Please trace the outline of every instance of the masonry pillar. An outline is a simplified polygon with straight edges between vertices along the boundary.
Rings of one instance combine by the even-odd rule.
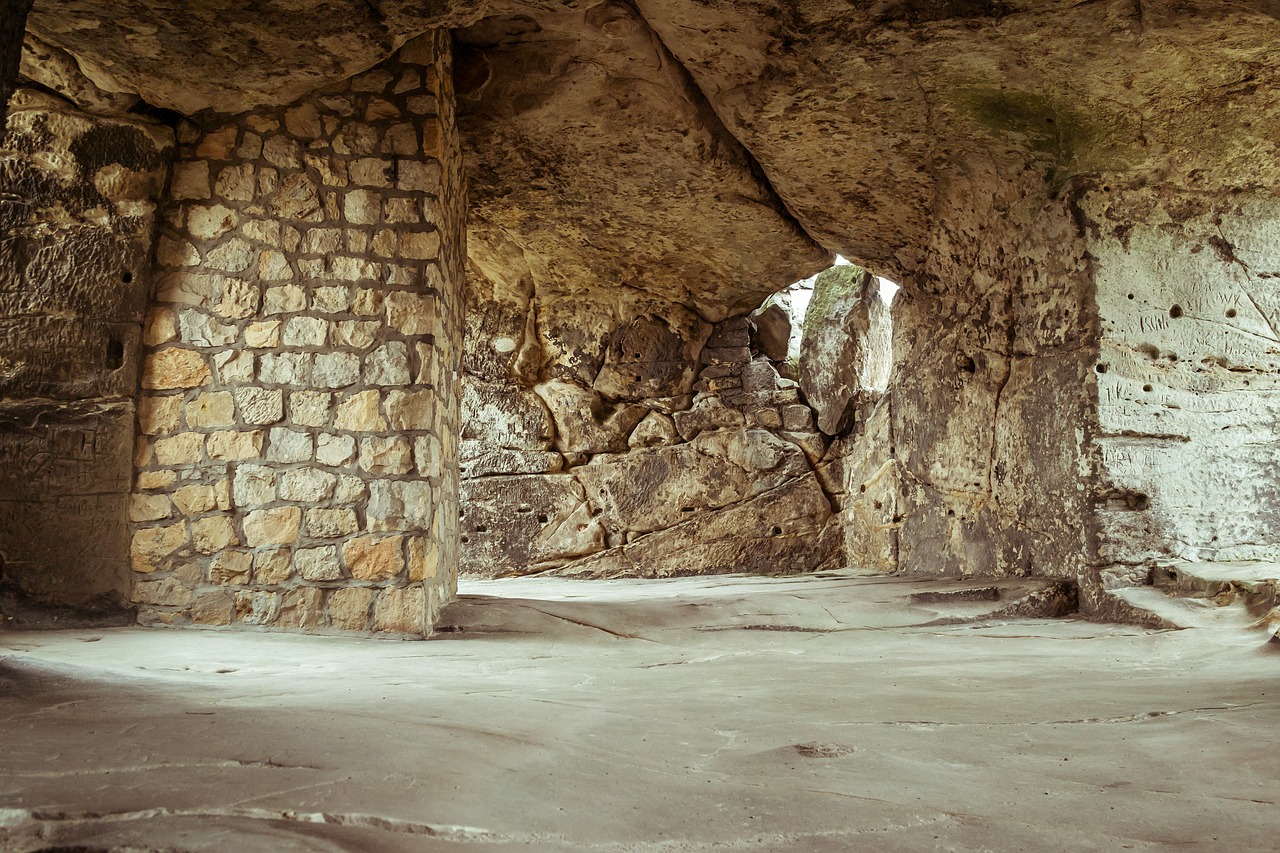
[[[464,257],[464,190],[454,117],[449,34],[427,33],[372,70],[285,107],[212,118],[182,133],[157,253],[159,287],[146,324],[131,558],[141,622],[428,634],[440,606],[452,595],[457,559],[457,356],[461,341],[461,291]]]

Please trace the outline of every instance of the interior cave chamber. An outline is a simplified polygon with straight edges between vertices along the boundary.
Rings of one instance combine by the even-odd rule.
[[[7,122],[0,155],[0,605],[9,624],[139,623],[429,635],[459,577],[659,578],[712,573],[788,574],[852,568],[902,576],[1042,579],[1054,612],[1151,623],[1150,585],[1195,585],[1196,572],[1265,567],[1280,559],[1275,438],[1280,266],[1272,55],[1276,16],[1266,3],[1236,3],[1213,19],[1171,3],[1132,16],[1116,5],[877,3],[829,18],[804,3],[789,22],[727,3],[603,2],[565,11],[512,2],[388,10],[373,29],[355,6],[328,17],[238,7],[180,15],[140,2],[107,16],[94,0],[35,5],[4,46]],[[815,274],[802,338],[785,288]],[[1274,582],[1250,587],[1256,609],[1274,604]],[[237,28],[263,33],[254,51],[228,34]]]

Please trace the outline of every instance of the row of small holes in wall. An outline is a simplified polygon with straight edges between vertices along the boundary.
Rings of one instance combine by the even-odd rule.
[[[1182,307],[1177,304],[1173,304],[1169,310],[1169,316],[1174,319],[1181,318],[1184,314]],[[1227,308],[1223,314],[1228,318],[1235,318],[1237,315],[1237,310],[1234,308]],[[1131,293],[1127,295],[1127,299],[1131,300],[1135,299],[1135,295]]]

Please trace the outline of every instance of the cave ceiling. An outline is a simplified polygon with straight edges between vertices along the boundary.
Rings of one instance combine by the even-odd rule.
[[[429,27],[457,28],[459,108],[472,189],[472,265],[493,279],[532,279],[540,291],[568,294],[593,287],[631,288],[697,306],[713,320],[824,266],[835,251],[908,284],[919,271],[940,185],[978,160],[1010,169],[1030,165],[1044,173],[1046,196],[1079,181],[1173,184],[1190,190],[1263,189],[1280,184],[1279,0],[648,0],[573,3],[466,0],[282,0],[276,1],[38,0],[28,25],[34,40],[72,56],[109,106],[136,94],[149,104],[188,115],[284,102],[371,66]]]

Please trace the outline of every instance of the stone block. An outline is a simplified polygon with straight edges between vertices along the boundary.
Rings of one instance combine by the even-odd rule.
[[[371,581],[382,581],[396,577],[404,570],[403,543],[404,537],[400,535],[381,536],[377,535],[367,535],[353,538],[343,543],[342,548],[343,561],[351,575],[358,580]]]
[[[249,582],[253,566],[254,556],[252,552],[244,550],[230,550],[217,554],[210,562],[210,572],[209,579],[211,583],[223,585],[243,585]]]
[[[129,511],[129,520],[133,522],[143,522],[160,520],[168,518],[171,514],[173,506],[167,496],[162,495],[135,494],[131,497]]]
[[[154,435],[172,432],[179,427],[183,398],[179,395],[158,397],[149,395],[145,395],[140,398],[138,406],[138,419],[140,431],[145,435]]]
[[[279,616],[281,601],[281,595],[275,592],[242,590],[234,593],[236,618],[244,624],[262,626],[273,624]]]
[[[173,503],[183,515],[190,516],[211,511],[218,507],[214,487],[206,484],[190,484],[177,489],[173,495]]]
[[[331,352],[316,355],[312,378],[316,387],[334,389],[350,386],[360,378],[360,360],[357,355],[345,352]]]
[[[332,581],[339,580],[342,575],[337,546],[330,545],[315,548],[299,549],[294,556],[294,564],[299,575],[305,580],[315,582]]]
[[[426,629],[425,620],[426,614],[424,590],[420,584],[408,587],[383,589],[377,596],[374,611],[374,630],[380,632],[422,635]]]
[[[204,592],[194,596],[190,604],[189,615],[193,624],[215,626],[225,626],[231,623],[234,611],[234,596],[227,590],[213,590]]]
[[[230,391],[200,393],[184,407],[187,426],[193,428],[226,427],[235,423],[235,405]]]
[[[400,341],[390,341],[379,347],[365,357],[363,375],[364,384],[383,386],[409,384],[410,376],[407,345]]]
[[[265,425],[279,422],[283,417],[283,390],[254,387],[244,387],[235,389],[234,396],[242,418],[245,423],[256,425]]]
[[[247,346],[257,348],[273,348],[279,346],[280,338],[281,322],[277,320],[263,321],[251,323],[244,330],[244,341]]]
[[[307,316],[294,316],[285,321],[282,334],[282,342],[285,347],[299,347],[320,348],[326,345],[329,331],[329,323],[324,319]],[[316,369],[318,374],[320,367],[320,359],[317,359]]]
[[[309,629],[320,627],[324,621],[324,590],[311,587],[299,587],[283,593],[280,611],[276,624],[281,627]]]
[[[194,350],[170,347],[149,354],[145,359],[142,380],[142,388],[152,390],[191,388],[209,384],[212,378],[209,368],[202,355]]]
[[[313,437],[308,433],[280,427],[270,429],[266,453],[266,458],[271,461],[288,463],[309,461],[313,457],[314,451]]]
[[[219,515],[196,519],[190,525],[192,547],[200,554],[213,554],[238,543],[230,516]]]
[[[347,435],[319,434],[316,441],[316,461],[321,464],[333,467],[340,467],[346,465],[354,458],[356,451],[356,443],[354,437]]]
[[[359,464],[362,469],[373,475],[396,475],[408,473],[413,468],[412,451],[409,442],[404,436],[371,436],[361,439],[360,446]]]
[[[434,579],[438,576],[440,551],[438,544],[434,539],[420,536],[410,538],[408,544],[408,562],[409,580],[414,581],[422,581],[428,579]]]
[[[290,506],[256,510],[246,513],[243,524],[246,544],[255,548],[272,544],[286,545],[294,543],[298,537],[301,520],[301,510],[297,507]]]
[[[276,585],[286,582],[293,574],[292,552],[286,548],[279,548],[270,550],[260,551],[253,555],[253,582],[260,585]]]
[[[153,445],[153,449],[157,463],[166,466],[173,466],[197,464],[202,461],[205,435],[197,433],[181,433],[169,437],[156,440]]]
[[[399,333],[408,336],[432,334],[435,329],[435,320],[436,302],[434,296],[419,294],[407,291],[392,291],[385,294],[384,300],[387,323]]]
[[[141,528],[134,532],[131,542],[130,559],[134,572],[149,573],[161,568],[166,558],[187,544],[188,540],[187,526],[185,521],[180,521],[174,524],[164,526]]]
[[[170,577],[152,581],[140,581],[135,584],[132,599],[137,603],[158,606],[184,607],[190,605],[193,596],[192,590],[176,578]]]
[[[354,509],[345,508],[309,508],[306,513],[306,532],[308,536],[316,538],[337,538],[353,534],[359,530],[359,521]]]
[[[370,390],[357,393],[340,402],[337,407],[334,419],[334,428],[355,432],[379,432],[387,429],[387,422],[381,413],[379,392]]]
[[[243,351],[223,351],[215,352],[212,359],[215,367],[217,380],[220,384],[227,385],[252,382],[254,374],[254,356],[251,352]]]
[[[280,472],[278,476],[278,493],[281,500],[306,503],[316,503],[326,500],[332,496],[336,485],[336,475],[314,468],[300,468]]]
[[[372,589],[360,587],[333,590],[327,594],[326,609],[331,627],[354,631],[365,630],[369,628],[370,611],[374,593]]]
[[[306,306],[306,291],[299,285],[282,285],[267,288],[263,300],[263,312],[268,315],[293,313],[305,310]]]
[[[308,391],[294,391],[289,394],[289,411],[290,419],[295,425],[304,426],[323,427],[329,423],[333,396],[330,392]]]
[[[239,461],[259,458],[262,452],[263,440],[263,432],[259,430],[244,431],[228,430],[211,433],[208,437],[207,447],[210,460]]]
[[[266,353],[261,356],[258,371],[258,379],[264,383],[307,387],[311,382],[314,355],[310,353],[289,353]]]

